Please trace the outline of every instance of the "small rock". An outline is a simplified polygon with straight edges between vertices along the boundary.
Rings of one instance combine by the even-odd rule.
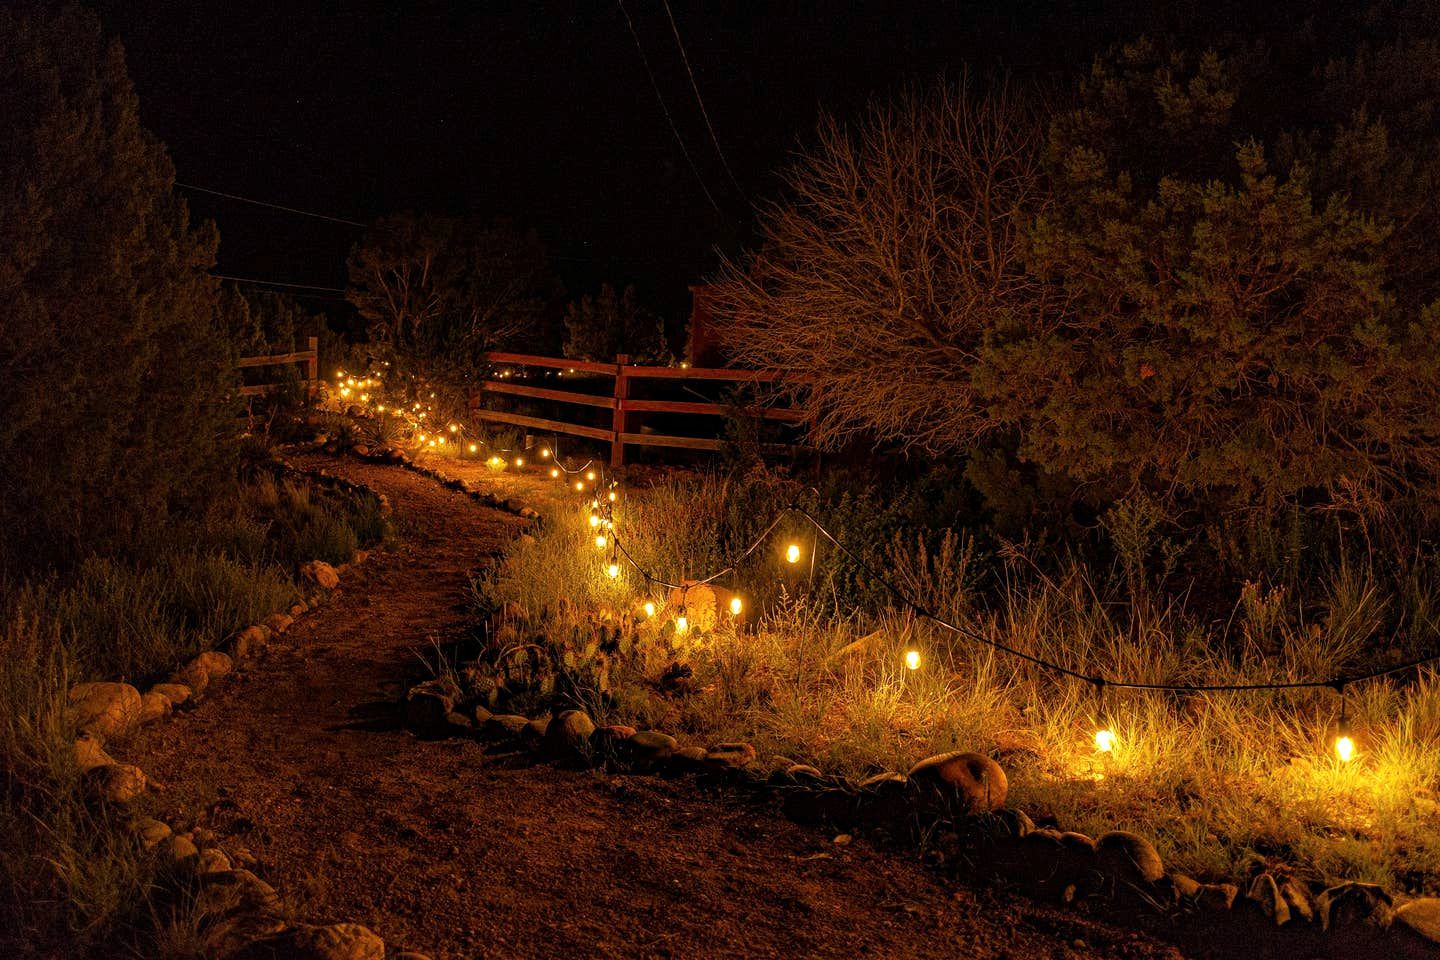
[[[648,770],[667,760],[678,747],[678,742],[672,737],[659,731],[645,730],[636,732],[624,742],[624,755],[628,763],[638,770]]]
[[[147,817],[134,820],[129,827],[131,833],[141,844],[144,849],[153,849],[172,835],[172,829],[164,822]]]
[[[204,919],[246,914],[274,915],[281,910],[281,901],[275,889],[246,869],[229,869],[196,874],[199,879],[193,903],[197,914]]]
[[[493,716],[493,712],[482,705],[477,704],[471,708],[471,717],[473,726],[477,728],[482,727]]]
[[[165,718],[171,713],[172,709],[171,701],[163,695],[152,690],[141,695],[142,709],[140,722],[144,724]]]
[[[232,865],[228,856],[219,847],[211,847],[200,851],[195,866],[195,872],[200,875],[232,870]]]
[[[210,650],[201,653],[195,657],[193,662],[203,668],[208,677],[212,680],[225,676],[233,670],[233,659],[222,651]]]
[[[187,869],[198,859],[199,851],[194,842],[187,836],[173,834],[159,842],[157,852],[163,864],[173,869]]]
[[[1101,871],[1117,881],[1133,885],[1151,884],[1164,877],[1163,863],[1153,845],[1147,840],[1135,834],[1124,831],[1112,831],[1101,836],[1095,843],[1097,864]]]
[[[334,590],[339,585],[339,576],[333,567],[327,562],[320,560],[312,560],[300,567],[300,576],[304,579],[311,581],[321,588],[327,590]]]
[[[526,507],[518,511],[518,515],[527,520],[541,520],[541,514],[532,508]]]
[[[519,737],[529,722],[528,718],[517,715],[493,715],[484,722],[483,733],[495,739],[509,739]]]
[[[1376,884],[1353,882],[1346,882],[1327,889],[1317,899],[1316,904],[1323,928],[1328,931],[1334,928],[1358,925],[1385,927],[1389,925],[1393,916],[1393,899],[1383,888]]]
[[[1255,877],[1246,895],[1246,900],[1257,905],[1261,913],[1272,921],[1277,926],[1283,926],[1291,920],[1291,911],[1288,903],[1281,893],[1279,885],[1272,874],[1265,872]]]
[[[209,675],[197,658],[191,661],[171,674],[166,683],[182,684],[190,688],[195,695],[201,695],[208,687]]]
[[[472,722],[470,718],[463,714],[455,711],[452,711],[445,716],[445,725],[452,733],[459,734],[468,733],[472,728]]]
[[[128,803],[143,793],[147,783],[146,776],[142,770],[134,765],[118,763],[110,763],[89,769],[84,774],[86,791],[93,797],[117,804]]]
[[[1313,922],[1315,918],[1315,912],[1309,889],[1306,885],[1293,877],[1286,877],[1280,884],[1280,894],[1289,908],[1292,920],[1308,923]]]
[[[368,558],[370,554],[369,551],[363,550],[356,550],[352,559],[352,564],[360,564],[365,562]]]
[[[743,742],[728,742],[714,745],[702,755],[705,764],[712,769],[721,770],[729,770],[740,769],[756,760],[756,750],[751,744]]]
[[[104,750],[102,739],[90,731],[82,731],[77,737],[74,743],[74,756],[77,769],[84,772],[94,768],[111,764],[115,762]]]
[[[88,729],[106,738],[125,732],[139,724],[143,711],[139,690],[128,683],[95,682],[75,685],[68,692],[67,718],[79,729]]]
[[[1002,807],[1008,791],[1008,783],[1002,768],[990,758],[975,753],[953,752],[930,757],[916,764],[908,774],[912,790],[922,811],[933,816],[953,816],[995,811]]]
[[[560,760],[575,760],[589,753],[590,739],[595,730],[594,722],[581,710],[565,710],[549,721],[545,733],[545,748],[548,755]]]
[[[545,742],[549,721],[543,718],[536,718],[527,722],[520,732],[519,738],[523,746],[537,752],[542,749]]]
[[[274,957],[289,960],[384,960],[385,952],[384,940],[360,924],[340,923],[327,926],[303,925],[288,929],[252,944],[239,956],[245,960]]]
[[[265,624],[273,634],[284,634],[293,624],[294,620],[292,616],[284,613],[277,612],[273,614],[267,619]]]
[[[437,732],[445,729],[448,717],[454,710],[454,690],[443,681],[437,678],[417,684],[408,691],[402,708],[403,721],[409,729],[421,732]]]
[[[1202,909],[1214,911],[1230,911],[1238,895],[1238,887],[1231,883],[1205,883],[1200,885],[1194,899],[1196,906]]]
[[[822,771],[812,765],[806,764],[793,764],[778,775],[772,775],[772,782],[802,785],[814,785],[826,782],[826,778]]]
[[[289,608],[289,615],[293,618],[297,618],[308,612],[308,606],[302,601],[298,601]]]
[[[702,772],[709,768],[707,762],[707,751],[697,746],[677,748],[672,751],[666,763],[668,771],[675,774],[690,774]]]
[[[1391,930],[1417,943],[1429,946],[1432,950],[1440,946],[1440,898],[1420,898],[1406,903],[1395,910]]]
[[[254,655],[266,645],[270,637],[270,633],[267,627],[258,624],[247,627],[235,635],[231,642],[231,648],[237,658],[244,659]]]
[[[505,508],[511,512],[518,514],[526,508],[526,503],[521,499],[512,497],[505,500],[504,503]]]
[[[165,697],[170,703],[172,708],[185,703],[192,697],[192,691],[189,686],[179,683],[163,683],[153,685],[148,692]]]

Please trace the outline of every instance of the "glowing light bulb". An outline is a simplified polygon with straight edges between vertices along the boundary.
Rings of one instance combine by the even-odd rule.
[[[342,379],[344,375],[343,371],[337,370],[335,375],[336,379]]]
[[[918,650],[910,649],[905,654],[904,661],[907,668],[911,670],[915,670],[919,668],[920,664],[920,654]]]
[[[553,478],[558,478],[561,472],[556,468],[552,468],[550,471],[550,476]]]
[[[682,634],[687,631],[689,625],[687,616],[683,612],[677,616],[675,623],[675,630],[677,634]]]
[[[604,534],[597,534],[595,538],[595,544],[598,549],[603,549],[607,546],[608,540]]]
[[[737,616],[740,614],[743,608],[743,603],[741,597],[735,596],[730,600],[729,607],[731,614]]]
[[[474,443],[470,443],[468,447],[468,451],[472,454],[476,453],[478,450],[478,445]]]
[[[437,437],[437,442],[443,446],[446,442],[446,438],[442,436]]]
[[[1113,751],[1116,739],[1114,732],[1107,728],[1097,730],[1094,740],[1096,749],[1100,752],[1109,753]]]
[[[385,411],[385,405],[381,404],[377,406],[378,412],[383,414]]]
[[[349,397],[351,390],[347,387],[341,387],[340,393],[342,397]]]
[[[607,575],[612,578],[618,578],[620,571],[619,563],[611,562],[607,567]]]
[[[541,449],[541,459],[547,459],[551,456],[551,452],[548,447]]]
[[[360,399],[364,402],[368,402],[369,398],[368,394],[362,393]]]
[[[423,433],[419,434],[419,438],[422,443],[426,441],[427,435]]]
[[[1347,735],[1339,735],[1335,741],[1335,751],[1338,758],[1341,762],[1349,763],[1353,758],[1355,753],[1355,746],[1353,738]]]
[[[613,503],[617,501],[618,497],[616,492],[612,490],[608,493],[608,497],[609,501]]]
[[[790,544],[786,550],[786,558],[789,563],[797,563],[800,557],[800,549],[798,545],[794,544]]]
[[[591,470],[586,472],[585,479],[593,482],[596,478],[595,471]]]
[[[653,602],[648,601],[642,606],[647,617],[653,617],[656,609]]]
[[[583,491],[584,485],[582,481],[575,481],[575,489],[578,491]]]
[[[457,425],[452,423],[448,428],[451,433],[455,433],[458,432],[459,428]]]
[[[592,528],[600,526],[600,518],[596,515],[592,513],[589,518],[589,524]]]
[[[524,461],[523,457],[517,457],[514,462],[516,467],[524,467]]]

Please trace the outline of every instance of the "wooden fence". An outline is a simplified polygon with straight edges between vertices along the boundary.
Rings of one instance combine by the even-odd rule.
[[[313,401],[318,391],[318,337],[310,336],[307,341],[307,350],[290,353],[240,358],[237,363],[238,368],[250,368],[297,363],[306,363],[305,383],[307,388],[307,397]],[[242,396],[262,395],[278,388],[279,384],[267,383],[243,386],[239,389]]]
[[[774,382],[804,378],[786,371],[715,368],[638,366],[630,364],[628,356],[618,356],[613,364],[514,353],[494,352],[485,356],[493,364],[548,368],[614,377],[614,392],[609,396],[526,385],[507,379],[484,380],[471,398],[470,407],[477,418],[538,430],[578,436],[611,444],[611,465],[623,466],[625,445],[643,445],[714,451],[722,448],[720,439],[644,433],[639,431],[639,415],[647,413],[724,416],[734,409],[717,403],[643,399],[630,396],[635,382],[648,380],[683,381]],[[479,393],[489,393],[611,410],[610,426],[605,428],[488,409],[481,406]],[[804,412],[787,408],[745,407],[742,412],[755,418],[800,423],[806,419]],[[785,450],[794,448],[782,444],[768,446]]]

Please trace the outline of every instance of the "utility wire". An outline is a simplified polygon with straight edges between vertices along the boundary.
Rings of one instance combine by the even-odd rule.
[[[366,228],[368,224],[348,219],[286,206],[252,198],[177,181],[175,185],[184,189],[195,191],[291,213],[339,223],[359,228]]]
[[[209,276],[224,280],[261,285],[275,286],[298,289],[320,291],[344,294],[347,289],[341,288],[295,283],[237,276],[214,273],[210,273]]]
[[[720,145],[712,123],[702,98],[675,21],[668,0],[662,0],[683,62],[690,80],[691,86],[711,140],[730,180],[743,199],[749,204],[748,197],[736,178]]]
[[[630,30],[646,72],[668,124],[695,178],[713,209],[723,217],[723,213],[705,183],[689,152],[667,107],[633,22],[622,0],[616,0]]]

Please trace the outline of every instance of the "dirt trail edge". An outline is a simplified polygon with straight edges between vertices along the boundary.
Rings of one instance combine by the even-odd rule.
[[[403,687],[423,673],[419,656],[460,626],[469,577],[517,532],[521,522],[402,469],[313,456],[302,461],[369,485],[391,497],[400,531],[397,543],[347,573],[335,598],[272,642],[268,653],[179,719],[144,730],[133,746],[142,766],[167,787],[157,801],[168,818],[212,829],[226,849],[247,849],[259,859],[258,873],[277,887],[300,921],[364,923],[383,936],[390,951],[417,950],[438,959],[599,957],[1174,958],[1177,950],[1138,933],[1088,921],[1023,899],[951,885],[916,862],[857,843],[845,846],[738,800],[705,796],[684,782],[520,765],[468,740],[421,741],[395,725],[394,705]]]

